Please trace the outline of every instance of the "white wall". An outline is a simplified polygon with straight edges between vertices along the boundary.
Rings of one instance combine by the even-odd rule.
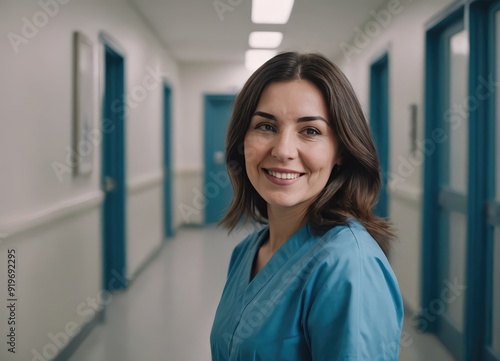
[[[180,77],[182,104],[182,109],[179,122],[174,134],[176,141],[175,145],[176,161],[176,192],[175,196],[176,212],[176,220],[178,224],[201,224],[203,220],[203,208],[198,207],[199,197],[195,196],[194,189],[202,190],[203,184],[204,115],[203,103],[205,94],[235,94],[240,90],[251,73],[243,65],[196,63],[185,63],[180,65]],[[188,215],[179,209],[181,203],[193,209],[193,213]]]
[[[67,325],[73,322],[80,328],[88,319],[75,309],[89,297],[95,297],[101,289],[102,269],[101,211],[102,195],[100,188],[100,142],[93,147],[94,170],[90,175],[75,178],[66,172],[58,178],[51,165],[54,161],[66,166],[67,147],[72,145],[72,33],[77,30],[87,35],[96,46],[96,60],[102,72],[102,50],[97,35],[103,30],[115,39],[124,50],[126,61],[126,87],[128,94],[141,84],[148,73],[148,67],[160,70],[173,88],[174,125],[179,106],[177,65],[135,11],[123,0],[45,0],[26,2],[0,1],[0,76],[3,85],[0,89],[0,107],[2,114],[0,125],[0,157],[2,170],[0,184],[0,283],[4,286],[7,249],[17,249],[18,265],[18,342],[17,359],[28,360],[33,359],[32,348],[41,353],[51,340],[48,335],[64,332]],[[134,108],[128,107],[126,121],[128,206],[127,211],[127,272],[131,276],[161,243],[163,208],[162,201],[162,87],[159,83]],[[99,72],[95,73],[95,128],[99,123]],[[9,33],[24,37],[16,51],[9,41]],[[23,36],[24,20],[40,24]],[[0,347],[0,360],[14,360],[4,347]],[[0,313],[0,325],[6,330],[5,311]],[[6,301],[6,288],[1,287],[0,300]],[[53,4],[44,8],[39,4]],[[46,348],[52,356],[53,349]]]
[[[418,310],[420,303],[421,265],[422,164],[423,158],[419,159],[410,155],[410,104],[418,104],[418,141],[422,141],[423,127],[424,95],[425,23],[433,16],[449,4],[453,0],[421,0],[419,1],[401,1],[384,25],[385,29],[378,33],[366,31],[366,24],[359,27],[367,36],[367,40],[361,42],[361,35],[353,30],[353,39],[346,43],[356,49],[352,51],[345,51],[337,61],[351,81],[367,114],[369,110],[369,73],[370,65],[387,50],[389,54],[390,106],[390,171],[397,182],[390,183],[390,217],[398,230],[399,240],[393,247],[391,262],[399,281],[406,304],[414,311]],[[390,10],[386,8],[377,10],[381,17],[380,11]],[[377,21],[370,14],[369,21]]]

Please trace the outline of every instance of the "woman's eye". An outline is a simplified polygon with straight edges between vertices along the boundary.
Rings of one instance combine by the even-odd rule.
[[[256,126],[256,129],[268,132],[271,131],[271,132],[274,131],[274,127],[270,124],[266,123],[263,123]]]
[[[307,128],[303,130],[303,133],[306,135],[313,136],[322,134],[317,130],[318,129],[313,128]]]

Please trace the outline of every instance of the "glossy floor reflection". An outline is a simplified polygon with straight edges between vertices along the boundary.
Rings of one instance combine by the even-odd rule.
[[[224,229],[208,228],[182,228],[173,239],[167,242],[158,255],[138,276],[126,291],[115,295],[106,310],[106,321],[93,330],[69,361],[210,361],[209,335],[213,318],[225,280],[230,255],[232,250],[248,231],[243,230],[228,236]],[[400,361],[452,361],[453,359],[441,346],[435,337],[427,334],[423,335],[418,334],[407,324],[404,329],[409,333],[409,345],[401,349]]]

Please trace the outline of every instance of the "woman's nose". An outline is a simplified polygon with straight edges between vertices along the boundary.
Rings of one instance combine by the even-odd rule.
[[[276,135],[271,153],[271,155],[281,161],[290,160],[296,158],[298,153],[296,141],[293,135],[289,132],[281,132]]]

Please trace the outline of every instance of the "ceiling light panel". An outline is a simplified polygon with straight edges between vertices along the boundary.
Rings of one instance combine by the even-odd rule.
[[[280,46],[283,39],[283,33],[279,32],[273,32],[258,31],[250,33],[249,39],[249,46],[253,48],[273,49]]]
[[[294,4],[294,0],[252,0],[252,13],[251,18],[253,23],[260,24],[285,24],[288,22]]]

